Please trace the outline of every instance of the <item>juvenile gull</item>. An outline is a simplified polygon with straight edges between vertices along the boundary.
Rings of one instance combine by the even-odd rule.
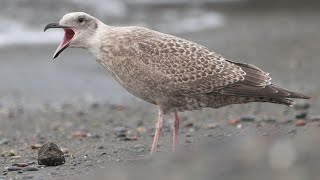
[[[129,92],[137,97],[157,106],[159,114],[154,138],[151,150],[151,155],[155,154],[163,122],[163,115],[171,112],[174,114],[173,131],[173,150],[175,150],[178,140],[178,135],[179,121],[178,112],[198,110],[205,108],[217,108],[233,104],[239,104],[253,102],[267,102],[287,105],[292,107],[293,101],[287,98],[298,98],[309,99],[307,96],[280,88],[272,84],[269,75],[254,65],[231,61],[201,45],[184,39],[145,28],[132,26],[128,27],[118,27],[108,26],[91,15],[81,12],[75,12],[64,15],[58,23],[51,23],[46,26],[44,30],[51,28],[64,28],[64,38],[54,54],[53,58],[55,58],[67,47],[87,49],[101,65],[107,69],[112,75],[117,82]]]

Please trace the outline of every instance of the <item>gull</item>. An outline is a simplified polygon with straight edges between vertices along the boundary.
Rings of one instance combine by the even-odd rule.
[[[233,104],[240,104],[254,102],[266,102],[293,106],[293,101],[289,98],[296,98],[309,99],[310,97],[272,85],[270,75],[254,65],[232,61],[203,46],[188,40],[142,27],[132,26],[120,27],[110,26],[105,24],[96,18],[84,12],[74,12],[64,15],[58,23],[51,23],[46,26],[44,31],[50,28],[60,28],[64,29],[64,36],[62,41],[53,56],[54,59],[64,50],[68,47],[73,48],[82,48],[88,50],[96,60],[100,64],[109,71],[115,80],[130,93],[137,97],[158,107],[158,118],[151,150],[152,156],[156,153],[162,127],[164,114],[174,113],[173,130],[173,151],[175,151],[178,141],[178,137],[179,121],[178,112],[200,110],[204,108],[217,108]]]

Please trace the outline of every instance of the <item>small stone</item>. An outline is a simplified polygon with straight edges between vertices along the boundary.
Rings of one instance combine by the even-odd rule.
[[[8,151],[4,151],[1,153],[1,157],[10,157],[18,155],[17,154],[14,150],[10,150]]]
[[[9,171],[19,171],[23,169],[20,167],[13,166],[11,167],[5,168]]]
[[[6,176],[7,174],[8,176],[8,172],[3,172],[2,175]],[[0,179],[1,180],[1,177]],[[3,178],[3,180],[4,180],[4,179]]]
[[[29,147],[31,147],[31,149],[35,150],[41,148],[42,144],[33,144]]]
[[[105,148],[103,147],[105,146],[98,146],[98,150],[99,148],[100,150]]]
[[[17,163],[12,166],[23,167],[27,167],[29,165],[26,163]]]
[[[313,122],[319,122],[320,120],[320,116],[313,116],[309,119]]]
[[[218,125],[220,124],[213,123],[209,123],[208,125],[207,123],[207,128],[210,129],[214,129],[220,126]]]
[[[39,168],[38,168],[34,166],[31,166],[23,168],[23,171],[39,171]]]
[[[237,126],[235,126],[239,129],[242,129],[242,124],[237,124]]]
[[[263,117],[262,120],[263,122],[268,123],[276,123],[277,120],[276,119],[272,117],[266,116],[267,117]]]
[[[137,132],[140,134],[145,134],[147,131],[146,127],[141,126],[137,128]]]
[[[21,159],[22,157],[17,155],[15,156],[11,156],[10,159]]]
[[[17,171],[17,173],[22,174],[23,172],[24,171],[21,170]]]
[[[35,165],[37,163],[35,161],[31,161],[26,164],[30,165]]]
[[[253,122],[257,119],[256,118],[255,116],[244,116],[240,118],[240,121],[247,122]]]
[[[106,155],[107,153],[106,152],[102,152],[102,153],[99,154],[101,155]]]
[[[185,124],[184,127],[189,128],[194,126],[195,125],[191,122],[189,122]]]
[[[68,154],[69,152],[70,151],[66,148],[60,148],[60,149],[63,153],[64,154]]]
[[[72,132],[72,136],[73,138],[81,140],[87,137],[87,133],[83,131],[77,131],[73,133]]]
[[[126,137],[127,129],[124,127],[117,127],[115,128],[114,129],[115,135],[118,137]]]
[[[185,137],[192,137],[192,134],[186,134]]]
[[[305,126],[306,124],[305,120],[299,119],[301,120],[297,120],[295,124],[297,126]]]
[[[185,143],[190,144],[188,143],[193,143],[191,141],[187,139],[186,141],[185,139]]]
[[[228,122],[229,125],[233,125],[233,126],[239,123],[239,119],[230,119]]]
[[[63,153],[55,143],[45,143],[38,151],[38,164],[41,165],[52,166],[56,166],[61,165],[65,163],[65,158]]]
[[[136,151],[139,153],[145,152],[145,149],[143,148],[141,148]]]
[[[308,103],[298,103],[294,105],[294,109],[297,110],[306,110],[310,108],[310,104]]]
[[[10,141],[6,138],[2,138],[1,140],[0,138],[0,145],[7,145],[9,142]]]
[[[303,113],[300,113],[295,116],[297,120],[298,119],[305,119],[307,117],[307,113],[305,112],[301,112]]]

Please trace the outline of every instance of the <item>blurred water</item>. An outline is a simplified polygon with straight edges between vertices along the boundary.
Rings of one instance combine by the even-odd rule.
[[[202,44],[231,59],[254,64],[271,73],[275,83],[296,91],[307,92],[313,92],[317,97],[320,84],[317,71],[320,55],[317,47],[319,40],[318,6],[300,3],[296,5],[285,3],[278,8],[278,1],[264,4],[241,1],[202,0],[198,1],[180,0],[162,0],[158,1],[148,0],[95,0],[91,1],[81,0],[1,0],[0,5],[0,74],[0,106],[12,106],[20,104],[27,107],[32,107],[46,103],[72,103],[98,101],[112,103],[126,103],[134,98],[116,83],[92,58],[86,51],[79,49],[68,49],[63,52],[56,61],[52,62],[52,55],[62,36],[62,30],[51,30],[44,33],[43,29],[46,24],[57,21],[66,13],[76,11],[86,11],[109,25],[137,25],[176,35]],[[304,76],[308,72],[308,77]]]
[[[178,11],[171,9],[165,11],[158,15],[157,20],[150,22],[150,19],[146,17],[146,11],[131,11],[130,4],[135,4],[131,1],[103,0],[94,0],[90,1],[82,0],[75,0],[63,1],[57,0],[55,5],[52,1],[46,0],[28,0],[24,1],[20,0],[4,0],[0,2],[0,23],[4,28],[0,30],[0,46],[28,44],[42,44],[57,43],[61,37],[61,33],[54,31],[48,31],[45,35],[42,31],[43,26],[48,22],[57,21],[67,12],[76,11],[94,12],[93,15],[103,20],[107,19],[109,24],[124,25],[128,24],[141,25],[147,27],[153,27],[159,30],[176,33],[194,32],[200,30],[221,27],[223,24],[223,18],[222,14],[206,11],[203,9],[197,9]],[[153,1],[146,1],[147,5]],[[135,3],[142,4],[141,0]],[[46,9],[38,11],[37,8]],[[131,14],[129,19],[127,14]],[[183,2],[187,3],[190,1],[185,1]],[[182,1],[177,0],[178,3]]]

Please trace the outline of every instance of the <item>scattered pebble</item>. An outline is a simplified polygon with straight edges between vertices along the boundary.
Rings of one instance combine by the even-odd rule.
[[[276,119],[272,117],[266,116],[267,117],[263,117],[262,120],[263,122],[268,123],[275,123],[278,121]]]
[[[65,158],[63,153],[55,143],[45,143],[38,151],[38,163],[39,165],[54,166],[61,165],[65,163]]]
[[[242,124],[237,124],[237,126],[235,126],[239,129],[243,129],[241,128],[243,127]]]
[[[83,131],[77,131],[73,133],[72,132],[72,136],[73,138],[81,140],[87,137],[87,133]]]
[[[26,164],[30,165],[35,165],[37,163],[35,161],[31,161]]]
[[[117,127],[115,128],[114,129],[115,135],[118,137],[126,137],[127,129],[124,127]]]
[[[31,166],[23,168],[23,171],[39,171],[39,168],[38,168],[34,166]]]
[[[305,120],[299,119],[301,120],[297,120],[295,124],[297,126],[305,126],[306,124]]]
[[[9,171],[19,171],[23,169],[20,167],[13,166],[5,168]]]
[[[103,147],[105,146],[98,146],[98,150],[99,148],[100,150],[105,148]]]
[[[188,143],[193,143],[188,139],[184,141],[186,142],[184,143],[190,144]]]
[[[63,153],[64,154],[68,154],[69,153],[69,149],[65,148],[60,148],[60,149]]]
[[[18,154],[13,150],[7,150],[9,151],[4,151],[1,153],[1,157],[10,157],[15,156]]]
[[[185,137],[192,137],[192,134],[186,134]]]
[[[7,145],[9,142],[10,141],[6,138],[2,138],[1,140],[0,138],[0,145]]]
[[[251,115],[249,116],[242,116],[240,119],[240,121],[247,122],[254,122],[256,120],[256,116]]]
[[[239,119],[230,119],[228,122],[229,125],[235,125],[239,123]]]
[[[185,124],[184,127],[189,128],[194,126],[195,125],[191,122],[189,122]]]
[[[17,164],[13,164],[13,166],[22,167],[26,167],[30,164],[26,163],[15,163]]]
[[[296,119],[305,119],[307,117],[307,113],[305,112],[301,112],[303,113],[300,113],[296,115]]]
[[[144,148],[141,148],[137,150],[138,153],[142,153],[146,151],[145,150]]]
[[[142,126],[141,126],[137,128],[137,132],[140,134],[145,134],[147,131],[146,127]]]
[[[22,157],[17,155],[15,156],[11,156],[10,159],[21,159]]]
[[[319,122],[320,120],[320,116],[313,116],[309,119],[313,122]]]
[[[220,124],[214,123],[209,123],[208,125],[207,123],[207,128],[210,129],[214,129],[220,126],[218,125]]]
[[[42,144],[33,144],[29,147],[31,147],[31,149],[35,150],[41,148]]]

